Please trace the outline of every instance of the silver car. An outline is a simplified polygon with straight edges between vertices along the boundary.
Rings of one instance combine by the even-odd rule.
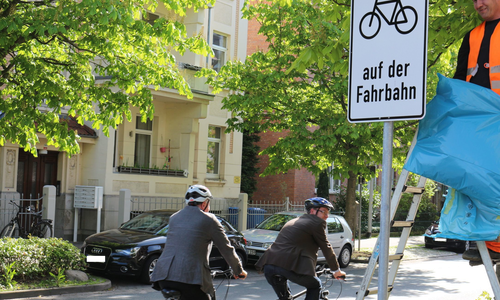
[[[247,241],[247,246],[248,260],[255,262],[262,256],[266,249],[272,245],[281,229],[287,222],[304,214],[304,212],[280,212],[270,216],[253,229],[249,229],[242,232]],[[353,235],[351,230],[345,219],[341,216],[335,215],[329,215],[327,222],[327,237],[334,250],[341,268],[347,267],[350,263],[353,246]],[[318,262],[326,262],[325,258],[321,250],[318,251]]]

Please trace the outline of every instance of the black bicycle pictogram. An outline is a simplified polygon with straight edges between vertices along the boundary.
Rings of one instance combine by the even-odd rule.
[[[372,39],[379,33],[381,26],[381,20],[380,16],[381,14],[385,21],[388,25],[395,25],[397,31],[402,34],[408,34],[415,28],[418,18],[416,10],[410,6],[403,6],[400,0],[388,0],[382,1],[376,0],[374,6],[373,11],[366,13],[362,18],[359,25],[361,35],[366,39]],[[394,5],[390,19],[388,19],[380,7],[383,5]]]

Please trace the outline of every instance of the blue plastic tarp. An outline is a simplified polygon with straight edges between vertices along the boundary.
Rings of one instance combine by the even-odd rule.
[[[441,214],[440,227],[440,236],[465,240],[494,240],[500,233],[500,96],[491,90],[477,85],[439,75],[439,81],[435,97],[427,105],[425,118],[420,121],[416,144],[404,167],[407,170],[452,187],[455,191],[449,192]]]

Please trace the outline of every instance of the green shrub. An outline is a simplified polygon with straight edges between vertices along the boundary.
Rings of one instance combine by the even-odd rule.
[[[488,292],[484,291],[483,291],[479,298],[475,299],[478,300],[492,300],[492,299]]]
[[[22,280],[30,279],[49,276],[50,273],[56,273],[60,270],[83,270],[85,267],[85,256],[79,252],[81,251],[69,242],[58,238],[51,238],[47,239],[43,238],[31,237],[27,239],[17,238],[6,238],[0,239],[0,260],[5,265],[10,265],[14,262],[16,262],[14,266],[15,278]],[[0,278],[4,278],[7,271],[3,266],[0,270]]]

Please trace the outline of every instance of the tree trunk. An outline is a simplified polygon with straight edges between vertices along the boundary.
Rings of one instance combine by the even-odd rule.
[[[351,229],[353,233],[353,238],[357,231],[357,215],[356,210],[357,212],[356,206],[357,208],[356,199],[356,190],[357,176],[351,171],[349,171],[349,177],[347,182],[346,197],[345,218]]]

